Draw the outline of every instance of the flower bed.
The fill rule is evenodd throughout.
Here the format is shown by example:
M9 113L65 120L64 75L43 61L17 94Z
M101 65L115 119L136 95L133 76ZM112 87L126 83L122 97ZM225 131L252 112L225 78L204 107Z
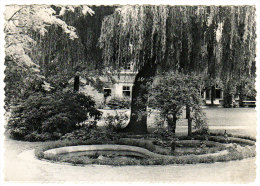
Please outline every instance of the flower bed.
M119 165L156 165L179 164L209 163L236 160L252 157L254 157L256 153L254 144L248 141L240 140L245 144L235 143L223 143L206 140L203 141L199 140L180 140L176 142L176 148L173 153L169 148L160 146L152 144L153 139L134 139L124 138L126 139L121 139L116 142L103 142L103 144L99 145L94 141L83 142L81 141L76 142L66 141L60 141L51 143L44 147L36 151L36 156L41 159L47 159L53 161L67 162L74 164L81 164L85 165L90 164Z

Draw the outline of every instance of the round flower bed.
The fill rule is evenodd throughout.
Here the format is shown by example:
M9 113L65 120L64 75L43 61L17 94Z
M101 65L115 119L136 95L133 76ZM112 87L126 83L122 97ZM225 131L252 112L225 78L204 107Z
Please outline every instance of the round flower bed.
M231 139L221 141L221 137L214 136L211 140L198 140L194 139L186 140L179 140L175 142L175 147L174 151L169 147L156 144L155 146L152 139L134 139L124 138L114 142L108 142L108 144L95 144L95 142L77 142L65 141L55 142L44 148L38 150L36 154L38 158L41 158L54 161L65 162L76 164L84 164L82 165L91 164L116 165L155 165L178 164L210 163L242 159L252 157L254 157L256 153L254 142L255 141L232 137Z

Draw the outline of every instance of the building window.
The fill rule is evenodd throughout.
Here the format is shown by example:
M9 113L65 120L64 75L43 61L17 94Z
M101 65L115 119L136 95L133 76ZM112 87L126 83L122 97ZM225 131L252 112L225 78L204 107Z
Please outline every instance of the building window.
M130 97L131 93L130 86L123 86L123 96Z
M111 89L109 88L104 88L104 97L106 98L110 96L111 96Z

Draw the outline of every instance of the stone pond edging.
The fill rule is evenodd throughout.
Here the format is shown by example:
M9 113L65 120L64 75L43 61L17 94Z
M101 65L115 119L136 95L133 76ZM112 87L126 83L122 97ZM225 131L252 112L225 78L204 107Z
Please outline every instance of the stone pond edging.
M89 145L71 146L56 148L45 151L44 150L44 155L48 156L62 154L74 154L72 153L79 155L93 155L97 153L97 152L108 153L114 153L122 155L132 155L141 157L146 158L173 158L177 156L175 156L163 155L155 153L143 148L134 146L124 145L104 144L102 145ZM224 150L218 152L206 154L198 155L195 156L199 157L220 156L228 154L228 150ZM194 155L186 155L184 156L188 158L189 156L194 157Z

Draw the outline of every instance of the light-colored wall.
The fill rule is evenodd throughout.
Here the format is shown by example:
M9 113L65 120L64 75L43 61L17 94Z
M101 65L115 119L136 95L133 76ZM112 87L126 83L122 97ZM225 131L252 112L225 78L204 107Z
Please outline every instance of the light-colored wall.
M125 72L120 74L122 75L118 76L114 76L113 78L114 78L116 82L115 84L111 84L108 86L103 88L111 88L111 97L109 98L115 97L122 98L123 96L123 86L130 86L130 89L132 93L132 88L136 73L130 72L132 71L129 71ZM101 104L105 101L104 94L100 92L99 92L89 85L85 85L80 87L80 91L89 95L93 97L95 100L97 104ZM80 80L83 82L86 80L82 79ZM103 81L107 79L105 78L101 79L103 80Z
M121 97L119 98L123 97L123 86L130 86L130 89L132 93L132 89L133 83L129 83L125 82L123 84L123 82L121 83L117 83L113 85L113 88L111 88L113 93L112 92L112 96L117 97Z
M132 91L132 87L134 82L135 76L136 74L132 72L128 71L126 72L120 74L122 75L118 76L115 76L114 78L116 81L116 83L112 85L110 85L111 91L111 97L119 97L119 98L123 97L123 86L130 86L130 90Z

